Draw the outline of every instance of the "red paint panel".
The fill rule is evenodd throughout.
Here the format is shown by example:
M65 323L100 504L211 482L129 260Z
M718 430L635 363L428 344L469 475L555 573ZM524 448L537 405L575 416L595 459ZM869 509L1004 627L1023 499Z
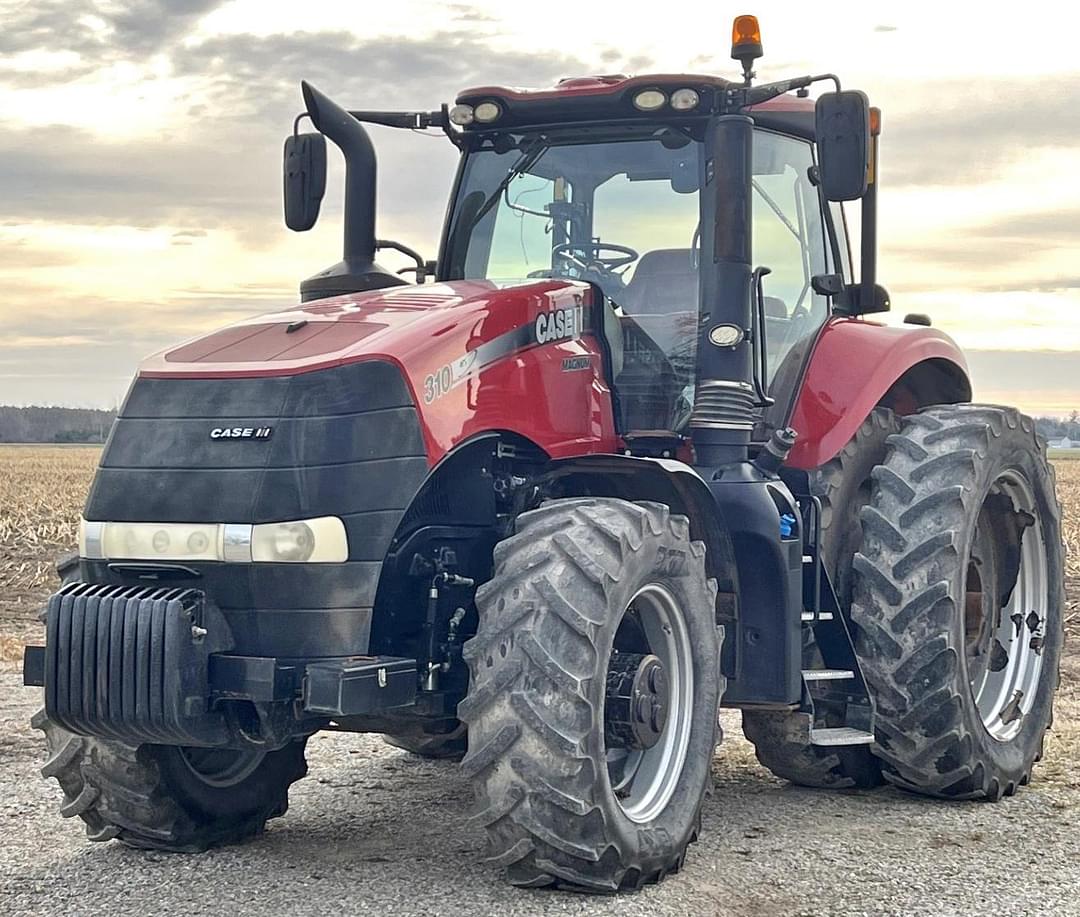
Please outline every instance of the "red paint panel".
M297 338L295 343L270 358L272 361L295 360L317 357L330 353L337 352L361 342L367 337L385 328L384 324L370 322L353 321L336 323L320 323L315 326L317 332L303 337L298 337L313 326L309 325L288 336Z
M787 464L810 470L827 462L839 452L896 380L918 363L932 359L945 360L956 365L966 377L968 368L962 353L952 339L938 330L924 327L893 327L859 319L834 318L825 325L817 341L793 410L791 424L800 436Z
M455 445L476 434L493 429L518 433L557 457L617 450L610 392L602 378L602 360L598 342L589 334L519 349L484 367L471 355L484 344L522 328L534 328L539 316L588 305L589 286L573 282L545 280L504 288L483 280L394 288L322 300L231 328L148 359L139 372L147 377L214 378L227 385L230 379L307 373L367 359L385 360L398 365L411 389L419 411L429 461L434 464ZM467 370L458 373L457 383L425 401L427 379L460 362ZM589 356L589 369L563 372L563 357ZM283 328L302 319L309 323L288 336Z
M264 324L250 324L226 328L181 346L166 353L163 358L169 363L193 363L202 362L218 352L237 345L247 339L258 335L268 327L277 327Z

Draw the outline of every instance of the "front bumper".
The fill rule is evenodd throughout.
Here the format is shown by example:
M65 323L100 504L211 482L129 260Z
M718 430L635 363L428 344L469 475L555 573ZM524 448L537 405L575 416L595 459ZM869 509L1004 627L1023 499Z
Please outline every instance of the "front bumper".
M44 687L47 716L70 731L129 742L198 746L220 746L277 741L291 729L310 732L313 722L330 717L372 715L409 706L417 699L416 660L391 657L327 657L288 659L231 655L232 638L225 619L200 590L126 587L70 583L50 598L46 613L46 645L27 647L24 657L24 684Z

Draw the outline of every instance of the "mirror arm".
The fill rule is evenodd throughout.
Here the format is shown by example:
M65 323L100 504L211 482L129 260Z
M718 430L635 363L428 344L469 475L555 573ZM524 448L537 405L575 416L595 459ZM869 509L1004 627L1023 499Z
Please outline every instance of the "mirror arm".
M362 110L349 111L350 115L359 121L388 127L418 131L434 128L441 129L454 145L460 148L463 142L459 131L454 129L449 118L449 106L444 102L439 110L427 112L420 111L414 112Z
M814 83L828 80L833 82L837 92L841 91L840 80L834 73L798 77L748 88L733 88L725 90L729 100L735 103L730 110L738 110L763 103L791 91L806 89Z

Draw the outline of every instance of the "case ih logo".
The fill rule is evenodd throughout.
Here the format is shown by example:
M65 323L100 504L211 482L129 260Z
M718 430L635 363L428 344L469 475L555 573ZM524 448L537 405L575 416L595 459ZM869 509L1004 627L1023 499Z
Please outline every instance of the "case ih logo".
M273 427L219 427L210 430L210 439L215 440L267 440L272 437Z
M579 306L560 309L538 315L535 324L535 335L537 343L542 344L559 340L578 337L584 331L583 308Z

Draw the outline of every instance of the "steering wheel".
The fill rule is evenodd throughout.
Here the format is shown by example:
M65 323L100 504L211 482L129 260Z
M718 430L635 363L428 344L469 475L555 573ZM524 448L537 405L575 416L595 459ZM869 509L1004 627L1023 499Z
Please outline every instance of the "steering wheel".
M583 243L562 243L552 248L552 258L561 258L582 271L587 271L598 266L609 273L629 265L640 257L639 253L629 246L600 242L587 242ZM582 260L573 252L583 250L592 253L588 262ZM616 252L615 257L601 255L601 252Z

